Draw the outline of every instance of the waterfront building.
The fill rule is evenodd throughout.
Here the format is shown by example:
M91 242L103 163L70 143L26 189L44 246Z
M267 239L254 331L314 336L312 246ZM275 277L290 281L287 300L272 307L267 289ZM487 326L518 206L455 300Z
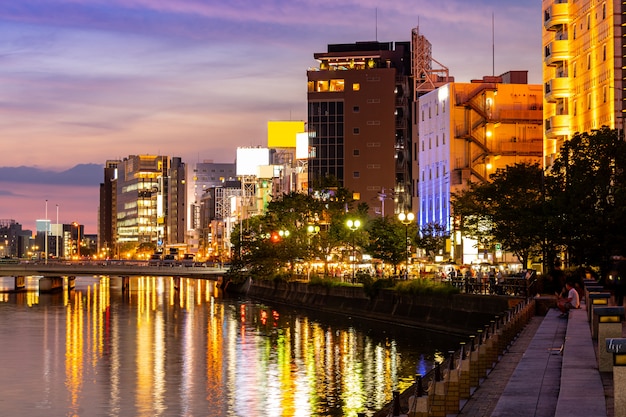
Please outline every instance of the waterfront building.
M119 160L107 160L104 169L104 180L100 185L97 232L98 236L98 251L107 253L113 255L111 251L115 248L116 242L116 230L117 220L116 216L117 194L116 182L118 175L118 165L122 162Z
M23 257L28 251L29 238L33 236L31 230L23 230L21 224L12 219L0 219L0 258L7 257Z
M206 160L202 162L192 163L186 163L186 175L187 225L186 241L190 253L198 253L200 249L208 239L205 235L206 225L202 220L202 210L206 208L203 205L204 194L212 188L218 187L222 185L227 181L236 180L236 163L217 163L210 160Z
M128 243L135 244L150 243L159 248L163 246L167 236L164 218L167 211L167 180L170 158L162 155L132 155L123 159L118 166L118 176L116 180L116 189L117 201L115 209L116 221L116 243L118 247Z
M389 213L394 213L396 201L400 207L409 207L411 202L411 166L410 162L411 122L411 55L410 42L381 42L373 41L350 44L329 44L325 53L315 53L314 57L319 63L319 67L307 70L308 90L308 126L310 151L308 165L309 190L313 190L327 177L334 178L344 187L353 192L356 199L368 204L373 215L378 204L379 194L385 189L394 191L397 197L390 202Z
M450 83L420 97L418 105L419 129L419 141L418 145L419 171L418 193L420 201L417 221L420 229L429 224L443 225L452 238L449 256L453 259L469 264L478 258L478 249L474 242L465 242L453 228L455 223L450 204L451 193L461 191L471 182L489 181L489 176L497 170L516 163L541 163L543 137L542 126L542 85L527 84L527 71L511 71L498 76L487 76L469 83Z
M623 135L624 107L623 60L625 44L624 6L622 1L612 0L603 1L589 0L570 1L556 0L542 0L543 20L542 30L545 134L544 149L545 166L550 166L564 142L578 132L586 132L606 126L621 129Z
M168 175L165 180L164 186L167 190L167 198L162 218L158 220L164 222L166 226L167 239L165 240L170 244L181 244L186 243L185 239L187 230L186 223L187 209L186 197L187 193L186 182L186 164L182 161L180 157L172 157L170 165Z
M387 215L402 211L414 211L417 204L417 132L416 103L419 96L453 80L447 68L432 58L432 46L425 36L421 35L418 28L413 28L411 42L358 42L354 44L330 44L326 52L313 54L320 67L308 70L308 123L309 143L308 180L310 190L327 177L335 177L342 186L354 192L356 198L369 205L371 214ZM385 210L385 201L390 202Z

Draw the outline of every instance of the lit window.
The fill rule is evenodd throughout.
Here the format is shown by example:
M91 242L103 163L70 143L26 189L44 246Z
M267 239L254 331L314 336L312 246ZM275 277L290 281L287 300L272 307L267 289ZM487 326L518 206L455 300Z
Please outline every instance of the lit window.
M360 83L353 83L352 86L352 90L355 91L359 91L360 89Z
M344 90L344 80L342 79L334 79L330 81L330 84L329 91L334 92L343 92Z
M325 92L329 91L329 81L327 80L322 80L317 82L317 92Z

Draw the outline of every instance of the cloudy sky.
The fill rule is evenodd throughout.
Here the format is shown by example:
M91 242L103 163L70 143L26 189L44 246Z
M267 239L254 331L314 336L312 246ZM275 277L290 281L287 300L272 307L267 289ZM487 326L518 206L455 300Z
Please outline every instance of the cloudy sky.
M433 45L433 55L460 83L491 74L494 61L496 75L509 70L529 70L529 82L541 83L541 2L528 0L315 0L0 0L0 140L3 156L0 167L28 166L62 172L78 164L99 163L133 154L165 154L182 157L184 161L234 162L236 146L265 145L268 120L306 120L306 69L315 66L313 53L326 51L327 44L363 41L410 41L411 29L418 26ZM53 187L19 185L19 201L14 183L0 178L0 219L12 218L29 227L44 216L44 200L62 207L61 221L86 223L87 232L95 233L98 186L59 192L73 184L60 183ZM76 193L85 196L80 203L75 200ZM75 212L70 207L87 206ZM492 14L495 39L492 43Z

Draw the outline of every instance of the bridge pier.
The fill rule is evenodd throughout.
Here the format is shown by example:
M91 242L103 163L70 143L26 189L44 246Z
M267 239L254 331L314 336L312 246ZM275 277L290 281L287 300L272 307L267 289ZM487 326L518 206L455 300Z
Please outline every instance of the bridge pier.
M48 277L43 277L39 279L39 293L49 293L61 290L63 289L63 278L59 276L52 276Z
M68 291L71 291L75 289L76 283L75 285L76 277L74 276L69 276L67 277L68 287Z
M15 276L14 279L14 291L22 291L26 290L25 276Z

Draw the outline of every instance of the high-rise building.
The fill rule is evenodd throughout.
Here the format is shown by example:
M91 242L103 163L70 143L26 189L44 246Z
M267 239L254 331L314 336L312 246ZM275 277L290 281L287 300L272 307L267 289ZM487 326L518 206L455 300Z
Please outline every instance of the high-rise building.
M167 196L167 180L169 168L170 158L166 156L146 155L131 155L120 162L118 166L118 177L116 183L116 192L117 196L116 213L117 225L116 229L117 237L116 241L119 246L127 242L138 243L154 243L159 247L163 245L167 237L165 219Z
M109 160L105 162L104 173L104 180L100 185L100 195L98 213L98 251L106 253L112 257L116 242L116 228L117 220L116 215L117 193L116 182L118 175L118 165L122 162L118 160Z
M470 182L488 182L490 174L515 163L541 163L543 138L542 125L542 85L527 85L527 71L511 71L496 77L490 76L467 83L450 83L420 97L418 109L419 127L419 141L418 145L419 164L418 193L420 201L417 221L420 229L429 224L439 224L454 238L453 219L450 203L451 192L461 191ZM460 240L452 242L452 256L468 263L476 260L478 254L475 243L462 245Z
M595 0L566 1L562 0L542 0L543 18L542 40L543 52L544 114L545 125L544 162L548 167L557 155L564 141L577 132L587 132L605 126L623 129L624 94L623 71L623 58L625 49L624 2L616 0L599 1Z
M186 164L178 157L172 157L166 187L168 188L166 205L163 211L163 221L165 221L167 226L167 242L171 244L180 244L185 243L186 230L186 216L187 212L186 207Z
M410 42L358 42L354 44L332 44L327 46L327 52L313 54L320 67L307 70L308 86L308 119L309 147L308 178L310 191L327 177L336 178L340 185L355 193L359 200L368 204L373 215L378 207L380 193L385 190L394 190L396 197L391 203L387 214L394 213L396 203L401 207L409 207L411 200L411 165L410 161L412 84L411 77L411 53Z

